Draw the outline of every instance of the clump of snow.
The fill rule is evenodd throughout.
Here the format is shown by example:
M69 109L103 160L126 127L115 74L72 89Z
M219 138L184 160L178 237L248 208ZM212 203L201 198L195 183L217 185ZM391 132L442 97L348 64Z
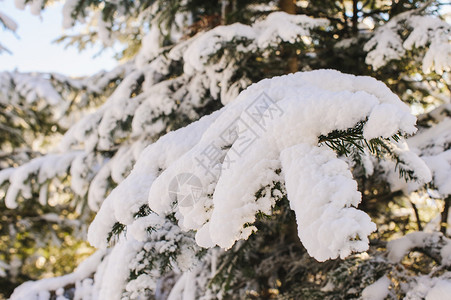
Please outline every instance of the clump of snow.
M286 42L293 43L304 37L303 41L309 41L305 37L311 36L309 31L317 27L324 27L329 25L329 21L325 19L314 19L305 15L294 15L283 12L273 12L266 17L263 21L257 22L252 26L256 28L258 35L256 42L260 48L264 48L277 45L282 41Z
M363 133L365 138L368 140L381 136L380 130L376 124L384 124L384 136L391 136L397 133L400 128L403 131L410 134L416 132L416 129L410 127L412 123L415 125L416 119L413 115L407 114L403 111L395 108L395 105L388 103L384 103L374 109L370 117L367 122L367 124Z
M45 99L51 106L56 106L63 101L61 97L50 83L49 81L43 78L37 74L28 74L14 73L14 79L17 89L24 97L29 104L37 102L37 100L41 99Z
M205 129L203 126L207 125L214 121L218 114L214 114L203 118L203 123L195 122L186 127L174 132L170 132L155 143L149 146L143 151L129 176L116 188L111 193L104 201L95 219L91 225L88 232L89 242L97 247L107 247L105 238L116 221L119 221L124 224L131 224L135 220L134 215L142 205L146 204L150 187L155 179L159 174L161 169L166 168L184 153L193 147L200 139ZM162 156L161 149L165 149ZM183 136L182 140L179 136Z
M426 163L431 170L433 174L433 180L434 184L437 188L439 193L445 197L451 195L451 149L434 156L422 156L422 158Z
M4 25L4 27L5 27L10 30L14 32L17 30L18 26L16 22L8 16L0 11L0 23Z
M442 279L437 281L433 287L429 290L425 298L425 300L438 300L447 299L451 294L451 280L444 280Z
M412 250L415 248L431 248L435 247L438 248L440 244L441 249L439 253L444 265L447 265L451 259L450 252L450 240L446 238L439 232L430 233L424 232L412 232L402 237L388 242L387 247L388 255L388 259L394 263L399 262Z
M380 278L372 284L366 287L362 292L362 299L365 300L383 300L388 296L389 292L389 287L391 283L390 279L386 276L383 276Z
M136 63L138 67L142 66L146 64L157 56L161 50L161 41L162 37L161 35L160 28L156 22L151 25L149 32L142 38L142 45L137 56Z
M281 154L282 166L290 205L296 214L299 236L310 255L321 261L339 256L343 258L355 251L360 252L368 249L368 235L376 229L375 225L365 213L355 209L361 199L361 195L357 190L357 184L353 179L347 164L343 161L338 159L333 151L328 148L311 146L307 144L302 144L285 149Z
M252 226L258 212L269 214L276 200L268 195L269 188L284 180L287 185L288 199L297 216L300 237L310 254L319 260L347 256L353 251L362 251L368 248L367 235L376 228L366 214L349 206L358 206L360 195L346 163L337 159L332 151L318 146L318 137L334 130L346 130L367 119L377 118L381 111L393 111L394 125L383 126L379 123L367 122L363 130L371 133L371 137L390 137L394 132L411 133L415 131L415 121L401 101L384 85L371 78L347 75L329 69L295 74L264 80L248 88L226 107L180 130L170 133L143 151L130 175L107 197L89 230L88 238L92 244L98 247L106 247L106 238L113 225L117 222L134 227L134 216L142 205L148 203L150 209L162 217L174 213L182 230L196 230L196 243L205 247L217 245L227 249L240 239L246 239L256 228ZM192 181L186 190L181 186L174 188L174 180L181 174L191 174ZM311 201L311 194L320 195L321 201ZM309 188L318 187L301 191L296 187L300 184ZM318 184L310 184L309 177L317 178ZM193 193L191 198L186 198L186 192Z
M445 246L444 245L440 251L440 255L442 258L442 265L449 266L451 265L451 242L447 242Z
M373 36L364 46L364 50L368 52L365 61L368 65L370 65L376 70L386 65L389 61L394 60L398 60L405 54L405 50L402 46L402 40L397 33L398 25L398 18L394 17L388 23L376 29L376 30Z
M16 8L23 10L25 8L26 0L14 0L14 1Z

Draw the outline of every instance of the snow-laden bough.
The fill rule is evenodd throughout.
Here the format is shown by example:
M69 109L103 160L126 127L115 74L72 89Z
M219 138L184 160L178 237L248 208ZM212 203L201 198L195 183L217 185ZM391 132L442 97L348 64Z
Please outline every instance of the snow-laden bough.
M365 251L368 247L368 235L376 228L367 214L357 209L361 197L348 165L331 150L320 143L319 138L337 130L347 130L363 122L363 137L368 140L375 138L388 138L398 133L411 134L415 132L415 118L404 103L382 83L370 77L346 75L332 69L297 73L260 81L241 92L237 98L220 110L182 129L169 133L144 150L131 173L105 200L89 230L88 239L96 247L106 247L108 235L116 222L131 226L130 234L140 241L149 224L136 218L136 214L143 205L148 205L153 212L161 216L174 215L183 231L196 231L196 243L203 247L219 246L225 249L232 247L237 240L246 239L257 230L253 225L258 213L270 214L277 197L271 197L271 188L280 183L285 185L288 200L296 215L299 237L311 256L321 261L338 257L344 258L354 251Z

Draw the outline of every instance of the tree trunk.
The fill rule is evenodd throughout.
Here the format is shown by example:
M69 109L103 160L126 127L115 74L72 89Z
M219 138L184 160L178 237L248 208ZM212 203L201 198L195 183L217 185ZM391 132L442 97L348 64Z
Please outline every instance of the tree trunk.
M279 6L280 10L290 14L296 14L296 7L295 0L280 0L279 2Z
M291 51L288 53L287 66L287 72L289 73L293 73L297 72L299 68L298 65L298 59L295 51ZM280 10L290 14L296 14L296 7L295 0L279 0L279 6Z
M229 0L222 0L221 3L221 25L225 25L226 23L226 21L227 9L229 5Z
M448 218L449 210L451 202L451 196L448 196L444 201L444 208L441 215L440 231L446 236L447 226L448 228L448 222L447 224Z
M230 20L229 15L230 13L235 12L236 8L236 0L222 0L221 3L221 25L225 25L229 24Z
M358 31L358 0L353 0L353 7L352 24L352 31L354 35L356 35Z

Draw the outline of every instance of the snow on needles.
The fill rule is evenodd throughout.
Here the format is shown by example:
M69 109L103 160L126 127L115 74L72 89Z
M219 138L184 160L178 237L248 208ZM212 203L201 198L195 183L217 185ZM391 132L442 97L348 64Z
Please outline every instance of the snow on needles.
M136 221L135 215L146 202L152 211L163 217L174 214L181 229L185 231L195 230L197 244L204 247L218 246L228 249L238 240L248 238L256 229L253 225L257 213L270 214L276 200L275 191L283 192L284 182L290 205L296 214L300 238L310 255L321 261L338 257L344 258L353 251L365 251L368 247L368 235L376 228L368 216L355 208L360 201L360 194L347 164L337 158L336 154L319 143L318 137L336 130L345 130L365 121L364 136L369 139L377 137L388 138L398 131L404 134L414 134L416 120L405 105L382 83L370 77L348 75L332 70L319 70L265 79L241 92L237 99L218 111L182 129L169 133L143 151L130 175L106 198L88 232L88 239L96 247L107 247L107 235L116 222L131 226ZM140 241L143 235L133 225L132 234Z
M329 21L325 19L316 19L303 15L291 15L284 12L273 12L263 20L256 22L251 26L238 23L226 26L219 26L205 33L200 34L189 45L184 52L178 52L183 55L185 63L184 70L186 74L191 74L196 71L200 71L204 70L207 60L222 47L224 43L242 41L240 52L251 52L259 49L266 48L280 44L282 42L294 43L302 39L303 42L307 41L310 34L310 30L317 27L324 27L328 25Z
M423 72L427 74L433 71L439 74L451 70L451 45L450 41L451 33L451 25L437 17L428 16L414 15L416 11L409 11L398 15L385 24L378 28L371 39L365 45L363 50L368 51L366 59L366 63L372 66L376 70L384 66L392 60L398 60L402 58L406 50L418 49L428 47L422 61L422 66ZM404 43L401 33L405 28L409 29L410 34L405 38Z

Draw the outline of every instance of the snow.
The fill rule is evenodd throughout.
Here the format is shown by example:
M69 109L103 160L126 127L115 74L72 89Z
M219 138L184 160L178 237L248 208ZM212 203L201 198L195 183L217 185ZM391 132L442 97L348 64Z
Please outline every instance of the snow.
M384 111L395 119L385 127L374 121L365 123L364 130L371 137L390 137L394 132L415 133L415 118L410 115L406 106L384 85L373 79L343 74L332 70L320 70L295 74L264 80L248 88L226 107L180 130L168 134L144 150L131 173L105 200L89 230L88 237L90 242L97 247L105 247L107 236L113 224L117 222L133 227L135 213L147 202L152 211L163 217L174 212L182 230L197 230L196 242L203 247L219 246L226 249L231 247L237 240L246 239L256 228L244 225L254 223L257 212L270 214L275 199L269 196L269 189L277 182L285 181L290 205L295 211L298 222L300 238L310 253L318 260L347 256L354 251L364 251L368 246L367 237L375 228L368 215L350 206L357 206L360 201L360 195L346 163L337 159L332 150L318 146L318 137L334 130L343 130L355 126L358 122L383 118ZM179 174L191 174L200 181L195 198L188 205L174 204L182 199L169 193L172 181ZM319 201L311 202L312 194L319 195ZM216 155L213 160L207 161L208 153ZM256 199L255 195L260 189L263 197ZM304 185L313 189L303 190L296 187ZM134 233L138 239L143 239L142 234Z
M389 260L394 263L400 262L412 249L417 248L422 248L436 246L444 241L444 245L440 253L442 257L444 266L450 262L451 258L450 253L450 249L449 245L451 244L449 239L443 237L443 235L439 232L430 233L424 232L412 232L400 238L393 240L389 241L387 245L388 257Z
M143 66L147 64L159 54L161 50L160 46L162 37L161 34L160 29L157 23L151 24L149 32L146 34L142 40L142 45L137 56L136 65L139 67Z
M350 206L356 207L360 201L361 196L357 189L357 184L353 179L347 164L343 161L338 159L333 151L328 148L314 147L307 144L301 144L286 149L281 153L282 165L288 197L291 208L295 210L299 236L310 255L321 261L339 256L343 258L354 252L360 252L368 249L368 241L367 236L376 229L375 225L366 214Z
M427 74L434 70L438 75L451 70L451 46L450 42L451 34L451 26L448 22L443 21L436 17L430 16L413 16L408 19L408 24L413 30L403 44L403 47L408 50L412 50L414 48L421 48L429 46L423 59L423 72Z
M159 175L159 169L165 168L193 146L200 138L203 132L199 122L195 122L175 132L182 135L183 139L174 132L169 133L160 139L155 143L144 149L141 155L129 176L116 188L111 193L104 201L88 231L88 238L91 244L97 247L107 247L106 238L112 226L118 221L124 224L130 224L135 220L134 215L142 205L146 204L150 187L153 181ZM214 121L216 115L203 118L203 124ZM164 149L164 155L161 155L161 149Z
M14 0L14 1L16 8L23 10L25 8L26 0Z
M93 174L90 170L98 165L96 159L95 154L91 153L82 153L76 156L73 161L70 168L70 174L71 178L70 187L76 194L80 195L84 195L88 191L89 183L93 179Z
M446 117L438 121L439 123L429 128L424 129L420 132L414 136L408 139L408 143L411 148L417 149L417 151L423 155L427 156L431 156L436 155L446 150L446 145L451 139L451 118Z
M89 208L93 211L98 211L102 202L103 202L104 197L107 193L108 189L108 180L110 176L111 170L111 160L102 166L100 170L94 177L91 182L89 186L88 197L88 202Z
M450 171L451 161L451 152L448 148L451 141L451 118L447 115L446 111L450 104L445 104L440 106L428 114L438 123L431 127L423 129L417 134L407 140L408 145L414 152L420 156L432 173L434 187L436 188L441 197L446 197L451 194L451 175ZM411 188L413 189L418 188L418 185Z
M388 23L376 29L373 36L364 46L364 50L368 52L365 61L369 65L370 65L376 70L384 66L392 60L399 60L405 54L405 50L402 45L402 38L397 34L398 26L399 26L397 22L401 19L401 14L391 19Z
M425 300L442 300L448 298L451 294L451 281L449 280L438 280L435 284L428 292L425 298Z
M388 289L391 283L390 279L386 276L382 276L382 277L372 284L366 287L362 292L362 299L365 300L383 300L387 297L389 293L389 289Z
M440 277L417 276L406 288L407 292L404 299L409 300L425 299L426 300L440 300L449 298L450 289L451 283L451 272L445 272Z
M8 16L0 11L0 23L2 24L8 29L14 32L17 30L18 26L16 22Z
M48 180L66 173L69 166L78 153L77 151L63 154L55 154L44 157L39 157L15 169L8 169L0 171L1 180L3 176L8 177L10 184L7 191L5 199L5 205L11 209L17 208L18 205L17 200L19 193L26 199L31 198L31 186L27 183L31 176L36 176L39 183L43 183Z
M413 115L405 114L405 111L401 111L396 109L395 105L388 103L384 103L374 109L368 121L364 131L364 137L368 140L381 136L380 130L376 124L384 124L384 136L391 136L397 133L400 127L404 131L409 131L410 134L414 133L416 129L410 130L405 127L411 126L411 124L416 122L416 119ZM371 131L375 129L375 132Z
M219 26L205 33L198 34L193 40L188 43L183 43L173 49L170 54L174 60L177 56L182 55L185 63L184 68L184 72L188 74L192 74L197 71L204 71L207 60L225 44L233 42L238 45L239 52L252 52L258 49L262 49L277 45L281 42L295 43L297 41L308 41L307 37L310 37L310 30L319 27L326 27L329 23L327 19L316 19L303 15L291 15L284 12L273 12L263 20L255 22L251 26L237 23L226 26ZM181 48L184 49L181 53Z
M449 241L445 246L444 245L440 251L440 254L442 258L442 265L446 266L450 266L451 264L451 244Z
M16 8L23 10L24 10L26 5L28 5L30 8L30 12L34 15L35 15L39 16L44 4L44 0L32 0L28 1L24 0L14 0Z
M49 299L50 293L47 291L54 291L67 285L78 282L91 275L97 268L101 262L105 254L104 251L99 250L94 254L80 264L73 273L64 276L44 279L37 281L29 281L24 283L15 289L9 299L12 300L26 299L30 300Z
M141 288L154 284L156 280L154 275L149 282L144 280L151 277L141 276L136 280L129 281L129 275L132 270L137 267L136 260L143 248L144 244L133 239L120 238L114 249L108 252L100 250L81 263L73 273L58 277L43 279L36 281L29 281L16 288L10 299L13 300L25 299L29 300L50 299L50 292L54 291L57 296L63 297L63 290L69 285L75 285L74 300L82 300L109 299L116 300L123 299L122 294L124 290L137 291ZM140 267L147 267L141 261ZM159 277L159 274L153 274Z
M63 19L62 24L63 28L67 29L73 26L74 25L76 20L74 20L72 14L73 12L76 8L79 2L78 0L66 0L64 3L62 10Z
M120 300L123 289L129 276L128 264L133 257L136 256L137 251L140 247L141 243L134 240L119 243L113 248L111 253L107 258L106 267L102 278L101 285L99 290L98 299Z
M183 53L183 59L185 63L184 68L184 73L188 74L192 74L195 72L204 70L207 61L210 56L218 51L222 47L222 43L232 42L232 40L250 40L255 39L255 33L252 27L244 24L237 23L227 26L219 26L205 33L198 34L198 37L193 41L191 43Z
M437 188L439 193L444 197L451 195L451 149L434 156L422 156L422 158L426 163L431 170L433 174L433 179L434 184Z
M115 39L114 35L114 31L112 30L111 25L110 23L103 20L103 11L97 11L95 12L95 16L97 23L97 32L99 40L102 42L105 47L109 47L113 46Z
M409 144L403 141L392 143L393 153L397 154L399 161L397 166L405 170L414 172L415 179L415 183L419 186L423 185L431 181L432 177L430 167L425 162L423 157L420 158L415 152L410 150L408 145Z
M450 39L451 25L445 21L439 19L438 17L417 15L421 9L404 12L390 19L390 21L376 29L371 39L365 45L363 50L368 51L366 59L366 63L370 65L376 70L386 65L392 60L400 60L405 54L407 50L412 50L415 48L423 48L428 47L422 61L422 68L424 73L427 74L434 70L438 75L450 70L451 66L451 48ZM406 29L411 30L404 42L400 32Z
M45 99L51 106L56 106L63 101L61 97L55 90L49 81L39 76L39 74L25 74L15 73L14 76L15 84L17 87L16 89L24 96L26 100L29 104L37 102L37 100L41 99Z
M271 47L279 44L281 41L290 43L294 43L300 39L298 38L310 36L310 30L316 27L326 27L330 23L325 19L313 19L305 15L293 15L282 12L274 12L269 14L265 20L255 23L254 27L256 28L258 37L256 41L257 45L261 48ZM307 39L303 39L304 42Z
M0 172L0 186L4 185L7 180L9 180L10 176L14 173L15 169L16 168L5 168L7 169L2 169Z

